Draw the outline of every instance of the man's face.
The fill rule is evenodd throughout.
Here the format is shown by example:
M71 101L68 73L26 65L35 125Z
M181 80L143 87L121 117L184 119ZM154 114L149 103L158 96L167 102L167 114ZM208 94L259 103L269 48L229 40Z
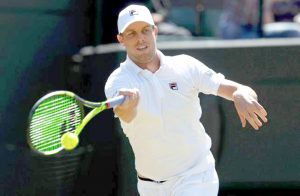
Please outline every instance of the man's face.
M130 24L123 33L117 36L119 42L123 45L124 45L127 51L128 56L137 64L145 64L149 63L153 60L154 60L156 53L156 41L157 33L158 31L156 26L152 26L147 23L143 22L135 22L131 24Z

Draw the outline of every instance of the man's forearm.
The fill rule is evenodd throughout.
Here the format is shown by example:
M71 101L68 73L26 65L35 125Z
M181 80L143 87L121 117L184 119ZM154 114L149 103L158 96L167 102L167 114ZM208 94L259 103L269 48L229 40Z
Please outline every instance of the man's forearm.
M129 123L135 118L137 113L137 109L136 108L132 109L125 109L118 107L117 106L114 110L115 114L122 120L127 123Z
M234 95L239 91L243 91L250 95L257 100L257 95L253 89L249 87L235 82L230 80L224 80L220 86L218 90L218 96L220 96L228 100L234 101Z

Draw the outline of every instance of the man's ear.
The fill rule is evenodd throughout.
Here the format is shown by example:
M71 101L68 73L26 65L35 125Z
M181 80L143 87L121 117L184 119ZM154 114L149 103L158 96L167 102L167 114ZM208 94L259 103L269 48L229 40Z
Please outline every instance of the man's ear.
M118 33L117 38L118 42L122 45L124 45L123 41L124 42L123 40L123 36L119 34Z
M154 32L157 38L158 34L158 28L155 24L154 27Z

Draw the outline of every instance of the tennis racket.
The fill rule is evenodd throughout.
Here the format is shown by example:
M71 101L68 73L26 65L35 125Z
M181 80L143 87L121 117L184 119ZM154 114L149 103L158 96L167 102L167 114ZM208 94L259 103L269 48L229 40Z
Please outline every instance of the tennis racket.
M111 108L123 103L125 98L123 95L101 102L93 102L87 101L73 93L68 91L54 91L42 97L35 103L30 112L29 119L29 129L27 133L27 140L30 147L35 151L44 155L52 155L64 149L71 150L77 146L79 140L78 137L85 126L92 118L104 110ZM84 107L93 108L85 117ZM68 143L74 146L73 147L67 146Z

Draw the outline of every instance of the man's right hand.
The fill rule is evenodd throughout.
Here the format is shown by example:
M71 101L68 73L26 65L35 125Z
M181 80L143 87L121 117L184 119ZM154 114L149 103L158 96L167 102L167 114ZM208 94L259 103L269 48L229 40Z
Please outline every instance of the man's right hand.
M119 91L119 95L124 95L126 98L124 102L120 105L115 108L114 111L117 116L124 121L128 123L132 121L135 117L137 113L137 107L139 100L139 93L138 89L134 88L135 89L120 89Z

